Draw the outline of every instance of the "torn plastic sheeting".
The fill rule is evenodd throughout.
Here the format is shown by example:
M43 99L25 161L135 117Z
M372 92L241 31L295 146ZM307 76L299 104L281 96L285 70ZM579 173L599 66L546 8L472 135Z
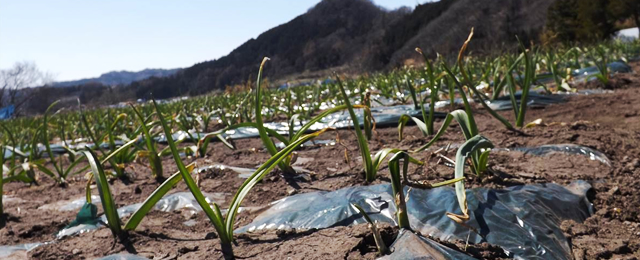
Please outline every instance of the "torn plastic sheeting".
M396 126L400 117L405 114L422 119L422 113L420 109L415 109L413 104L408 105L382 106L375 106L370 109L378 127L392 126ZM350 116L347 111L341 111L329 115L311 126L307 132L317 131L329 127L343 129L352 127L352 122ZM552 104L560 103L565 101L566 94L545 94L539 90L530 90L527 105L530 107L543 107ZM251 127L243 127L225 132L222 136L231 139L253 138L259 136L258 130ZM512 110L512 105L509 96L503 96L495 100L491 101L486 100L487 104L494 110ZM264 124L265 127L273 130L283 135L289 135L289 122L270 122ZM176 140L192 141L187 133L183 131L178 131L171 136ZM441 108L450 105L450 100L441 100L436 103L435 108ZM355 109L360 125L363 126L363 113L362 109ZM596 94L601 92L595 91L580 91L575 94ZM435 111L435 117L442 118L446 118L446 113ZM190 134L197 138L205 136L205 133L197 133L193 132ZM521 91L518 91L515 96L518 104L520 102L521 96ZM162 135L155 139L159 142L166 142L166 138ZM294 126L294 131L298 131L305 121ZM457 104L462 104L462 100L458 98L453 101ZM425 108L428 112L428 104L425 104Z
M5 147L7 146L2 146L0 149L1 149L4 151L2 152L5 159L7 159L11 157L13 153L13 147L11 148ZM20 151L20 150L16 148L16 154L18 155L23 154L24 156L24 153Z
M8 195L2 195L1 194L3 203L20 203L25 202L25 200Z
M467 189L467 196L471 219L466 223L478 230L486 240L446 217L447 212L460 213L455 191L451 186L426 190L412 189L407 195L408 200L407 207L411 226L415 230L442 240L450 240L454 239L464 241L469 237L471 243L480 243L484 241L500 246L511 256L523 258L546 258L571 259L570 247L559 226L562 221L569 219L582 223L592 212L591 204L586 200L586 192L591 186L583 181L577 181L566 187L554 184L516 186L501 190L494 190L483 188ZM395 224L393 216L396 210L391 195L391 186L386 184L371 186L350 187L332 192L316 192L296 195L282 199L273 203L272 207L254 219L252 223L235 231L236 233L249 232L260 229L282 229L291 228L300 229L323 228L348 225L365 222L351 206L351 202L360 205L374 221L382 221Z
M414 110L412 105L398 105L400 106L386 107L376 107L371 109L372 114L378 126L392 125L396 125L399 119L402 114L408 114L417 117L421 117L421 110ZM341 111L329 115L312 125L308 130L308 132L314 132L329 127L341 129L352 127L352 123L349 114L345 111ZM257 137L260 136L256 128L239 128L238 129L227 131L224 136L234 139ZM264 126L277 132L284 135L288 135L289 131L289 127L288 122L271 122L269 123L265 123ZM361 125L363 125L363 113L362 109L356 109L356 114ZM294 131L298 131L305 122L300 123L294 126ZM435 115L444 118L447 114L439 112Z
M156 203L153 209L168 212L182 209L186 209L190 210L192 215L203 210L190 192L178 192L172 194L166 195ZM61 238L63 237L95 230L103 226L100 222L96 225L86 224L82 224L59 231L56 237ZM118 215L122 218L131 215L142 206L142 202L118 208ZM215 201L217 203L225 202L226 194L222 193L203 193L208 203L211 204ZM108 223L106 216L103 215L99 218L102 223Z
M393 106L374 106L371 111L378 127L397 126L400 117L405 114L422 119L422 114L421 110L414 109L414 105L397 105ZM353 126L350 116L347 111L341 111L329 115L320 121L312 125L307 132L314 132L329 127L340 129L345 129ZM538 90L531 90L528 96L527 107L544 107L551 104L562 103L567 93L555 94L544 94ZM244 127L227 131L221 135L223 138L238 139L259 137L258 129L250 127ZM509 96L503 96L493 101L485 100L489 107L497 111L512 110L512 105ZM289 126L288 122L270 122L264 124L265 127L273 130L285 136L289 134ZM172 134L173 140L180 140L192 142L191 136L200 139L208 133L198 133L191 131L191 135L181 130ZM61 144L50 144L53 155L63 154L67 152ZM91 143L82 143L69 146L72 150L77 150L88 146L94 149L95 145ZM583 94L587 95L591 94L610 93L606 91L590 90L581 90L576 93L570 94ZM450 105L450 100L441 100L436 103L435 108L441 108ZM364 126L362 109L356 109L355 112L361 126ZM162 134L155 138L155 142L166 143L166 137ZM44 145L39 144L38 151L44 157L48 156L45 152ZM447 114L435 111L434 115L438 118L445 118ZM12 153L10 149L5 149L4 154L6 159L10 158ZM521 91L518 91L515 96L518 106L521 99ZM103 142L100 146L104 149L110 149L109 144ZM303 123L295 125L293 130L298 131ZM116 148L125 143L116 139ZM458 98L453 101L457 104L462 104L462 100ZM27 157L30 152L23 152ZM424 107L427 111L429 107Z
M401 229L394 243L390 247L392 253L377 259L380 260L405 259L448 259L455 260L459 259L466 260L470 260L474 258L462 253L442 245L428 238L416 234L409 230Z
M559 92L559 94L547 94L543 89L533 89L529 91L527 106L533 108L545 107L552 104L563 103L567 95L584 95L608 93L612 93L611 91L601 90L580 90L575 93L571 93ZM512 110L513 107L509 96L501 96L495 100L484 100L491 109L498 111ZM435 107L438 108L444 107L450 105L450 100L442 100L437 102ZM516 102L519 107L521 100L522 91L517 91L515 95ZM455 104L462 104L462 100L458 98L454 100ZM471 102L478 102L474 100L468 100ZM421 118L421 114L415 117Z
M306 147L317 148L325 146L332 146L336 145L336 141L334 140L315 140L311 140L306 142L300 145L300 147ZM276 148L281 149L285 148L285 144L283 142L279 142L277 143L276 144Z
M588 157L591 160L596 160L601 162L611 167L611 163L607 156L600 152L596 150L586 147L573 144L560 144L558 145L544 145L536 147L525 147L507 148L503 148L500 150L510 151L510 150L522 152L526 154L530 154L538 156L544 156L549 155L555 153L563 153L575 155L580 155Z
M43 245L43 243L28 243L26 244L13 245L5 246L0 246L0 258L8 257L9 256L15 253L20 251L24 251L28 252L38 247L39 246Z
M534 147L499 148L493 148L492 151L495 152L512 152L514 151L537 156L546 156L551 155L555 153L562 153L570 155L575 155L588 157L591 160L596 160L601 162L611 167L611 162L607 156L601 152L587 147L573 144L553 144L551 145L545 145ZM437 148L433 147L427 149L427 151L433 151L447 147L450 149L454 149L458 148L462 144L451 144L446 146Z
M561 94L574 95L584 95L603 94L611 94L615 92L611 90L601 89L580 89L582 90L577 90L577 92L560 92Z
M67 153L67 151L61 143L54 144L50 144L50 148L53 154L56 155ZM68 145L67 147L72 150L78 150L83 149L87 146L93 149L95 148L95 144L91 143L81 143L74 145ZM41 153L43 157L48 157L48 154L46 152L46 147L42 144L38 144L38 153ZM110 149L110 145L107 143L101 143L100 146L103 149ZM118 140L114 142L116 147L122 146L125 142ZM31 152L24 152L28 156Z
M561 103L565 101L563 95L553 95L542 94L535 90L530 90L528 96L527 106L532 108L539 107L544 107L551 104ZM509 96L502 96L497 99L492 101L486 101L490 108L497 111L507 110L511 110L513 107ZM519 91L514 94L518 107L520 104L522 93L523 92Z
M182 130L175 132L172 135L172 139L175 141L193 141L190 137L189 133L190 134L199 139L205 136L208 133L196 133L195 131L191 131L188 133ZM165 135L163 134L159 134L158 136L154 138L156 142L163 143L167 143L167 140Z
M215 164L213 165L205 166L197 168L195 172L199 173L203 173L209 170L223 170L228 169L233 171L237 173L239 178L246 179L252 176L257 169L251 168L244 168L224 165L222 164ZM291 166L299 174L293 177L296 178L305 178L304 174L310 174L314 173L310 171L301 167L295 166Z
M633 71L631 67L629 65L622 61L618 60L610 63L609 62L607 66L608 68L610 73L629 73ZM585 67L587 68L577 69L573 71L572 70L572 75L576 76L587 75L591 75L599 73L598 67L596 66Z
M53 154L56 155L67 153L67 151L62 144L58 143L54 144L50 144L50 148ZM78 150L83 149L87 146L93 149L95 148L95 144L91 143L81 143L73 145L66 146L72 150ZM46 158L49 156L46 151L46 147L42 144L37 144L37 153L41 155L42 157ZM23 151L17 148L16 149L16 154L21 157L27 157L31 155L31 151ZM4 148L4 155L5 159L10 159L13 153L12 149ZM106 143L101 143L100 147L104 149L110 149L110 145ZM116 140L115 142L116 148L121 146L125 143L119 140Z
M598 74L600 72L596 66L591 66L583 68L579 69L575 69L570 73L579 80L585 79L591 76ZM628 73L633 72L631 68L628 64L623 61L618 60L608 64L608 69L610 73ZM543 84L554 83L553 74L547 72L547 73L536 74L536 81ZM521 79L521 75L516 75L515 79L519 80Z
M581 81L588 80L590 77L600 73L597 66L593 66L573 70L571 73L575 78L575 81ZM608 64L608 69L611 74L618 73L628 73L633 72L631 68L628 64L623 61L618 60ZM553 77L552 73L546 72L548 73L544 73L536 75L536 81L542 84L555 83ZM516 75L515 79L520 80L521 76Z
M72 211L80 209L86 202L86 197L76 199L72 200L60 201L43 205L43 206L38 207L38 210L49 210L68 211ZM93 204L101 204L100 197L97 195L91 195L91 197Z
M203 173L209 170L218 170L222 171L228 169L233 171L239 174L238 177L241 178L246 179L250 177L254 173L256 169L245 168L229 166L221 164L214 164L216 165L212 165L200 167L195 170L195 172L199 173Z
M370 109L378 127L397 126L400 117L405 114L422 119L422 112L412 105L376 106ZM353 125L350 116L347 111L341 111L329 115L311 126L307 132L314 132L329 127L340 129L351 128ZM528 96L527 106L532 107L543 107L552 104L564 102L564 97L568 94L543 94L537 90L531 90ZM250 127L244 127L226 131L222 136L223 138L238 139L259 137L258 129ZM487 104L494 110L500 111L512 109L512 105L508 96L504 96L492 101L486 100ZM264 124L265 127L273 130L285 136L289 134L289 126L288 122L270 122ZM190 132L191 135L183 131L178 131L172 134L173 140L180 140L192 142L191 136L200 139L208 133L202 133ZM66 153L66 151L61 144L51 144L51 148L54 155ZM441 108L450 105L450 100L441 100L436 103L435 108ZM364 126L362 109L356 109L355 112L361 126ZM90 143L83 143L70 146L71 149L78 149L83 148L87 145L93 149L94 145ZM608 93L594 90L580 90L577 94L589 94ZM166 137L162 134L155 138L155 142L166 143ZM446 113L436 111L434 114L436 118L446 118ZM47 156L43 145L39 145L38 150L43 156ZM521 98L521 91L516 92L516 101L519 105ZM295 125L293 130L298 131L305 122ZM12 152L7 149L4 154L6 158L10 158ZM109 149L109 145L102 142L101 147L105 149ZM125 143L116 139L117 148ZM457 104L462 104L462 100L458 98L453 101ZM425 108L428 112L428 103ZM30 152L24 152L27 156Z
M599 69L595 66L590 66L592 67L588 67L572 71L572 75L574 76L574 81L587 81L593 78L591 77L600 73ZM622 61L615 61L608 64L607 66L610 74L619 73L628 73L632 72L632 68L629 65Z
M453 188L419 191L415 189L408 195L411 199L408 204L411 220L421 225L418 229L424 234L428 234L443 240L456 239L464 241L470 234L470 242L475 243L488 242L502 247L509 256L530 259L539 258L570 259L572 255L571 249L560 227L561 221L570 219L580 223L592 214L592 207L586 198L586 193L591 187L587 182L577 181L566 187L555 184L517 186L502 190L493 190L482 188L468 190L467 195L471 218L467 224L475 228L484 238L455 223L444 216L446 212L454 212L459 213L455 192ZM435 210L415 213L411 214L411 209L421 207ZM440 199L435 202L434 197Z
M397 125L399 119L404 113L414 117L421 118L422 114L421 110L416 110L413 105L397 105L386 107L377 107L371 108L371 112L376 122L376 126L382 126ZM329 115L312 125L307 132L314 132L329 127L341 129L352 127L351 117L347 111L341 111ZM234 139L250 138L259 136L258 130L251 127L244 127L225 132L222 137ZM288 122L271 122L263 124L265 127L273 130L283 135L288 135L289 131L289 126ZM175 139L178 140L192 141L184 131L178 131L171 136ZM363 113L362 109L354 109L362 127L363 124ZM294 131L298 131L305 122L304 121L294 126ZM155 139L159 142L166 142L166 138L162 135ZM436 112L435 116L441 118L446 117L446 113ZM201 137L205 135L204 133L197 134L193 133L192 135Z
M3 149L3 153L5 160L8 159L10 159L13 154L13 147L9 148L9 146L4 146L0 149ZM28 157L30 153L28 152L24 152L17 148L15 148L16 156L17 157Z
M365 222L350 205L350 202L357 202L366 212L376 212L369 215L372 220L388 222L396 224L392 217L396 208L388 203L393 200L390 194L385 192L389 185L374 185L376 186L353 187L337 190L333 192L317 192L305 193L284 198L271 203L271 208L264 213L257 216L251 224L237 229L234 233L250 232L263 229L278 229L297 228L301 229L324 228L335 226L343 226Z

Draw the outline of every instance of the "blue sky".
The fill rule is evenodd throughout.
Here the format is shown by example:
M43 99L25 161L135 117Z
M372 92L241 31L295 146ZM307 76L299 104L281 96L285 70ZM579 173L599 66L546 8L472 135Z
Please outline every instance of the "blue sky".
M236 47L268 29L284 23L305 12L320 0L272 0L268 1L252 0L237 1L205 0L174 1L164 0L106 0L102 1L76 0L0 0L0 69L6 69L19 61L34 61L41 70L54 74L57 81L94 77L106 72L116 70L141 70L145 68L166 68L187 67L196 63L224 56ZM427 0L373 0L378 5L390 9L406 6L412 7Z

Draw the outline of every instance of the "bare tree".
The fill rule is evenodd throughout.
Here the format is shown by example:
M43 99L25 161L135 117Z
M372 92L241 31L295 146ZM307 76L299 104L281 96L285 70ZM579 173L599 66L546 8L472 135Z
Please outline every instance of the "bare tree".
M53 82L53 77L50 73L45 73L39 70L34 62L25 61L15 63L12 68L4 70L0 70L0 108L6 106L13 105L16 111L30 99L35 92L28 88L43 86Z

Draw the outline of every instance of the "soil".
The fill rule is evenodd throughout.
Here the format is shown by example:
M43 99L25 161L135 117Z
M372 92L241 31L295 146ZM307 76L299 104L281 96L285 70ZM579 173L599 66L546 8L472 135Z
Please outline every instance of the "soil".
M610 85L602 86L594 83L580 84L577 88L605 88L614 90L603 94L567 96L567 102L527 111L527 122L540 118L543 123L516 133L507 130L478 105L474 111L480 132L501 148L528 147L550 144L577 144L601 151L611 160L611 166L577 155L554 154L542 157L518 153L494 152L490 158L492 174L481 180L468 176L466 186L500 188L531 183L552 183L566 184L579 179L588 181L594 188L589 194L595 213L582 224L567 220L561 226L570 242L575 259L637 259L640 255L640 169L640 62L631 63L634 73L615 75ZM122 241L115 240L108 229L103 228L96 231L65 238L39 247L29 252L18 252L8 258L65 259L86 259L121 253L129 253L155 259L211 259L222 258L220 246L213 227L202 213L191 215L181 211L171 212L152 211L135 231ZM238 214L237 227L248 224L271 202L294 194L318 191L331 191L354 185L365 185L355 134L348 129L324 133L317 140L337 140L337 145L305 147L298 150L296 165L311 172L295 176L287 175L275 170L253 189L242 204L255 210ZM234 252L238 259L373 259L377 255L372 233L365 225L314 230L265 231L238 235ZM59 211L42 205L84 197L86 181L82 175L69 179L67 187L61 187L42 174L37 185L7 183L4 187L5 197L4 206L6 214L0 224L0 245L14 245L26 243L54 241L55 233L75 218L76 211ZM212 143L205 158L185 158L185 162L195 161L198 166L217 164L253 168L270 158L258 138L235 140L236 150L231 150L218 143ZM141 202L159 185L143 161L126 165L131 178L127 180L112 180L111 190L119 207ZM200 185L204 192L226 194L226 200L217 201L221 208L226 208L236 190L245 181L229 170L208 170L198 175ZM369 144L372 152L385 148L415 149L428 141L415 126L407 126L404 140L398 141L397 128L379 128ZM432 152L425 151L414 155L427 163L423 166L410 168L410 178L417 181L438 182L452 178L454 171ZM506 257L500 248L486 243L466 246L464 241L439 241L444 245L481 259L493 259ZM463 135L457 126L452 126L434 147L463 143ZM395 227L380 225L387 244L392 242L398 231ZM165 176L177 171L173 158L168 157L163 160ZM389 183L388 169L383 166L375 183ZM449 158L455 157L455 148L440 153ZM502 111L502 115L514 122L512 111ZM181 183L174 190L187 191L186 186ZM195 226L183 225L189 219L195 220Z

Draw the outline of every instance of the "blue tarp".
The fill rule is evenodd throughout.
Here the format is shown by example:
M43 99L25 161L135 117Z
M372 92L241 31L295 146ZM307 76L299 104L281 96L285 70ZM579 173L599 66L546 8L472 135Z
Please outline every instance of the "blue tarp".
M15 110L15 109L14 105L9 105L9 106L1 108L0 109L0 120L5 120L11 118Z

